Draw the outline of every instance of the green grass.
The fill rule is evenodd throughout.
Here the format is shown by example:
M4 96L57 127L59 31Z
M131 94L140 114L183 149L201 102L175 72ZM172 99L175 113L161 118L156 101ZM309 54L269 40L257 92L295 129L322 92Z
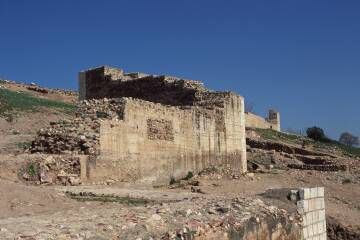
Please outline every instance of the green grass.
M353 156L360 157L360 148L353 147L342 144L339 142L334 140L330 140L332 141L328 143L319 142L315 142L315 147L318 148L331 148L336 149L336 150L341 152L345 155L352 157Z
M252 130L256 131L261 137L267 140L271 140L284 141L291 143L298 144L302 144L304 140L306 143L310 143L314 141L313 140L303 136L293 134L289 134L280 132L270 129L265 129L253 128Z
M46 99L38 98L26 93L20 93L5 89L0 89L0 115L7 118L13 115L10 114L16 112L31 111L36 112L42 107L51 108L59 110L69 114L74 112L75 108L75 105L59 101L50 100Z
M26 171L29 175L32 178L36 178L38 175L40 170L39 168L39 164L35 163L28 163L27 168L26 166Z
M18 142L17 145L18 148L21 149L27 149L31 146L32 142Z
M360 148L353 147L342 144L337 141L333 140L329 140L329 142L325 142L315 141L307 137L293 134L288 134L280 132L270 129L261 129L255 128L251 130L255 130L263 139L270 140L280 141L295 144L302 145L304 142L306 146L313 146L317 150L321 151L326 152L331 149L333 149L345 155L352 157L360 157Z

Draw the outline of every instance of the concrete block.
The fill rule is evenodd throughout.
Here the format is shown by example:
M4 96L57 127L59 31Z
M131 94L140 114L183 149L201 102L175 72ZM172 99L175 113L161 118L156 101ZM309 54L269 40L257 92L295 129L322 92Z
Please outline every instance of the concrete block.
M307 226L308 224L307 219L305 215L303 215L302 218L302 226Z
M306 200L301 200L297 202L297 209L299 214L303 214L307 212L308 212L308 201Z
M314 224L313 225L313 229L314 235L318 235L320 233L319 229L320 230L318 227L318 224L316 223Z
M318 226L319 233L324 233L325 231L323 226L323 222L320 222L316 225L318 225L317 228Z
M324 233L322 233L319 238L319 240L327 240L327 237L326 232Z
M306 218L307 225L311 225L312 224L311 213L307 213L303 216Z
M321 205L321 209L325 209L325 199L324 198L320 198Z
M310 190L311 194L310 192L311 196L311 198L317 198L318 194L318 192L317 188L311 188Z
M319 221L319 212L318 211L314 211L313 213L312 211L313 217L313 222L315 223Z
M326 217L324 208L323 210L320 210L319 213L319 220L321 221L325 221Z
M308 202L308 211L312 211L316 210L316 199L311 199L307 200Z
M309 224L312 224L314 221L314 216L313 212L308 212L310 213L306 213L308 214L308 218Z
M321 198L317 198L313 200L315 200L315 209L313 210L317 210L321 209Z
M299 191L299 193L300 199L304 200L312 198L311 197L311 193L309 188L301 188Z
M318 190L318 197L324 197L324 187L319 187L317 188Z
M314 235L313 228L313 227L314 226L310 225L307 227L308 231L308 236L311 237Z
M302 234L304 239L308 238L309 236L308 232L308 228L306 227L305 226L302 230Z

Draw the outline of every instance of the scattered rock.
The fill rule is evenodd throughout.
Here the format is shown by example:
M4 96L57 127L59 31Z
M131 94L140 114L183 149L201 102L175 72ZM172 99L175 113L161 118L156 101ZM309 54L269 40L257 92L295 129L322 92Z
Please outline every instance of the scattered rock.
M158 214L154 214L151 216L151 220L158 221L159 221L163 218Z

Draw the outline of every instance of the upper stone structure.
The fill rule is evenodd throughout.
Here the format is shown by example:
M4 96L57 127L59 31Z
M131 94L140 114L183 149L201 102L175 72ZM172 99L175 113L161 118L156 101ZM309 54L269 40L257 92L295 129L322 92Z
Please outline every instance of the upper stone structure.
M197 81L183 79L171 76L160 75L160 76L141 73L125 73L122 69L105 66L98 67L86 70L79 73L79 96L80 100L89 99L124 97L131 97L168 105L173 105L177 106L184 105L192 105L203 100L210 91L205 88L201 82Z
M166 182L172 179L180 179L190 172L196 173L208 167L216 165L229 165L236 175L247 171L246 154L244 105L244 98L232 92L218 92L207 89L201 82L163 75L153 75L141 73L125 73L122 69L103 66L79 72L79 78L80 100L84 100L85 105L91 103L93 110L101 103L101 108L108 109L118 109L115 118L103 118L96 127L96 140L99 139L89 153L95 153L97 161L89 161L89 176L93 179L111 177L120 179L147 182ZM97 116L112 116L111 113L94 110ZM73 148L82 151L82 146ZM82 109L84 113L91 109Z

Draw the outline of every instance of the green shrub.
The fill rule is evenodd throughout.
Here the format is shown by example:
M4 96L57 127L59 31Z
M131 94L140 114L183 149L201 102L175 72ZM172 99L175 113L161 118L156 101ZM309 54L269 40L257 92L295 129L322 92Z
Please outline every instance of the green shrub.
M187 174L187 177L186 175L184 179L183 177L183 180L187 180L191 179L194 175L193 176L193 172L189 171Z
M172 185L176 183L177 182L173 176L170 178L170 180L169 184Z
M36 178L38 176L39 172L39 165L35 163L29 163L27 167L27 172L31 178Z

